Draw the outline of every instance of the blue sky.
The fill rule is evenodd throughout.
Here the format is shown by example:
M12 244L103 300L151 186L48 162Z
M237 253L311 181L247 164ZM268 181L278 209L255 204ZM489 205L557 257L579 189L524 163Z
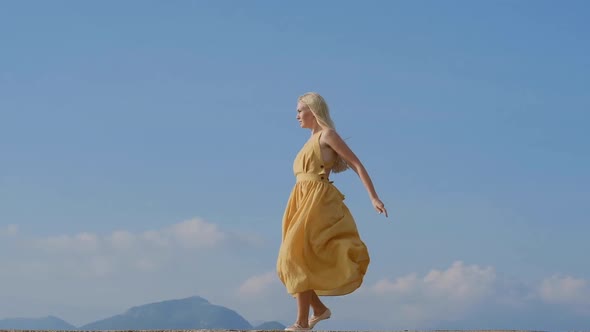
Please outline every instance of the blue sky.
M579 329L590 325L589 197L590 48L586 42L589 5L583 1L387 1L353 2L127 1L123 2L15 1L0 4L0 263L5 270L0 277L0 305L0 318L57 315L76 326L119 313L136 304L197 295L240 312L247 320L279 320L286 324L294 321L296 305L273 274L283 210L293 184L292 159L310 134L295 121L297 96L309 91L321 92L329 104L338 130L366 166L391 217L377 216L360 181L352 171L333 176L355 218L373 259L362 288L350 296L326 299L335 315L322 329L478 328Z

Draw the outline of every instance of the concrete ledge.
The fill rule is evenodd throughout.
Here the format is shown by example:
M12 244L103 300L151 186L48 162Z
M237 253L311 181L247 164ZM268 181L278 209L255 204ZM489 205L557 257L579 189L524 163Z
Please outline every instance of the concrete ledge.
M0 332L65 332L103 332L107 331L114 332L270 332L268 331L285 332L282 330L242 330L212 329L181 330L11 330L4 330L0 329ZM312 330L315 332L547 332L549 331L527 330L378 330L340 330L336 331L328 330Z

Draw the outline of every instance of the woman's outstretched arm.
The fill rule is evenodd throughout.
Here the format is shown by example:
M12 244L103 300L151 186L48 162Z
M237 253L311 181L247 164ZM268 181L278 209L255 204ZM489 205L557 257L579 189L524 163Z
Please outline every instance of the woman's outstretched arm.
M372 203L377 212L382 213L387 217L387 211L384 206L383 202L379 199L371 179L368 173L362 163L335 130L331 129L326 129L323 135L324 140L338 155L342 157L357 174L360 178L368 193Z

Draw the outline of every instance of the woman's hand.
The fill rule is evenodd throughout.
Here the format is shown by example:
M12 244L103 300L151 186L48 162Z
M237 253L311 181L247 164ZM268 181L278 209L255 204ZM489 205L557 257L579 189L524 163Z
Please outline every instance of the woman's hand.
M384 206L383 202L378 198L373 198L371 201L376 211L380 214L384 213L387 218L388 216L387 211Z

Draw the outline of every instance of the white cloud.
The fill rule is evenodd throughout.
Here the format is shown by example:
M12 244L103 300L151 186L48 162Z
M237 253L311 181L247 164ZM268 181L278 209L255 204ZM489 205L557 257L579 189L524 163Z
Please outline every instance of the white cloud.
M198 218L184 221L160 230L149 230L142 233L138 237L152 246L161 247L169 247L178 246L186 249L209 248L217 246L223 243L228 238L228 234L223 232L218 229L217 225L210 223Z
M123 231L119 230L114 232L108 237L108 241L113 248L121 250L131 249L135 244L137 236L132 233L127 231Z
M194 219L178 223L164 230L163 234L172 238L176 242L185 247L188 248L213 247L222 242L227 236L219 230L215 224L208 223L200 219L196 218Z
M422 278L414 273L400 277L392 281L385 279L380 280L373 285L369 287L369 293L377 296L378 300L384 303L383 305L389 308L393 307L403 314L405 320L410 324L441 319L456 319L464 316L472 310L476 305L480 304L493 294L496 278L496 273L492 267L481 267L477 265L465 265L460 261L456 261L446 270L433 269Z
M18 226L14 224L10 224L3 227L0 227L0 236L16 236L18 233Z
M491 293L496 276L494 269L491 267L482 268L477 265L465 266L459 261L454 263L450 268L444 271L434 270L430 271L423 280L427 292L435 296L447 297L456 301L467 302L476 301L483 298Z
M267 292L274 286L278 286L278 277L276 272L268 272L261 275L253 276L248 279L240 286L239 291L239 295L259 296L263 293Z
M386 279L383 279L377 282L372 288L375 292L380 294L385 292L402 293L408 293L412 291L417 288L420 281L415 274L411 274L406 276L398 278L392 282Z
M62 250L72 252L92 252L98 250L100 239L95 234L84 232L76 235L75 236L65 235L52 236L45 238L35 240L36 245L44 250L55 251Z
M141 234L141 238L146 241L148 243L157 247L165 247L169 245L169 239L165 236L160 231L156 231L150 230L151 231L146 231Z
M575 278L570 276L552 276L543 280L538 289L538 294L543 301L550 304L564 305L569 306L578 311L590 314L590 287L588 282L584 279Z
M425 297L434 298L446 298L454 300L458 302L470 302L478 300L489 294L492 290L496 277L493 267L482 268L477 265L465 266L461 261L453 262L451 267L443 271L434 269L422 278L418 278L416 274L412 274L398 278L393 281L386 279L381 280L371 287L376 294L392 293L407 294L418 293Z
M14 273L24 273L32 269L41 270L56 277L62 277L66 274L84 278L103 277L125 271L129 272L162 271L168 266L178 265L182 261L187 260L193 263L199 257L203 260L203 255L210 254L210 250L214 248L244 250L244 245L253 247L257 244L240 241L238 247L226 246L233 241L239 241L245 234L237 233L227 233L220 230L217 225L198 218L194 218L159 229L134 232L123 230L116 230L109 234L103 235L87 232L81 232L75 235L65 234L42 237L29 237L19 234L18 245L29 251L26 259L13 259ZM19 230L15 224L0 228L0 235L16 236ZM34 262L48 262L40 265Z
M84 232L73 236L65 234L38 239L34 240L37 246L44 250L55 251L80 252L98 252L101 247L105 250L126 251L134 248L139 249L149 246L190 249L209 248L222 244L224 240L228 238L227 234L219 230L217 225L196 218L190 220L184 221L159 230L151 230L136 234L123 230L118 230L106 236L100 236L92 233Z

